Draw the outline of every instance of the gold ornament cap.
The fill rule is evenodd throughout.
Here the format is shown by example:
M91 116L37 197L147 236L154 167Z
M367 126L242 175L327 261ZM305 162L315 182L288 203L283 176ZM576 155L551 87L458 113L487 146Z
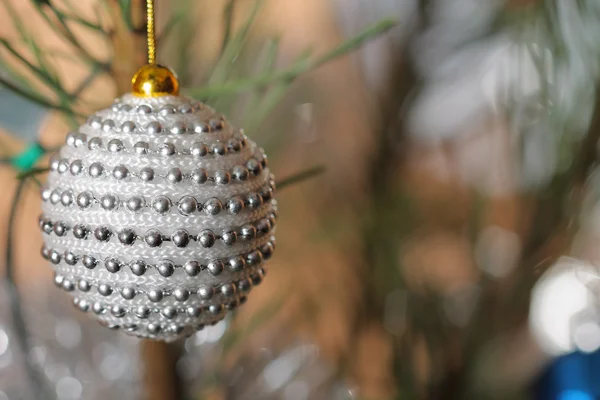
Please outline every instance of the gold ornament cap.
M175 96L179 94L179 83L175 74L169 68L154 64L148 64L139 69L132 78L132 93L137 96L142 97L157 97L169 95L173 95Z

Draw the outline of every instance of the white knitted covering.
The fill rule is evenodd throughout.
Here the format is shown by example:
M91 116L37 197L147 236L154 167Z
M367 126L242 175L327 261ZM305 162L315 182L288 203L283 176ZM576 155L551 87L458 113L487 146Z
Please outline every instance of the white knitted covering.
M261 281L265 271L263 264L275 248L273 234L276 217L273 177L269 172L262 150L208 106L184 97L167 96L154 98L141 98L128 94L117 100L111 108L98 112L76 131L67 135L67 143L52 161L47 186L42 190L43 208L40 224L45 240L43 255L54 264L56 285L73 294L75 304L80 310L94 314L106 327L121 328L132 335L170 341L188 335L208 324L221 320L226 312L243 302L250 289ZM193 203L192 210L184 209L185 201ZM162 243L152 243L157 234ZM159 231L148 237L149 230Z

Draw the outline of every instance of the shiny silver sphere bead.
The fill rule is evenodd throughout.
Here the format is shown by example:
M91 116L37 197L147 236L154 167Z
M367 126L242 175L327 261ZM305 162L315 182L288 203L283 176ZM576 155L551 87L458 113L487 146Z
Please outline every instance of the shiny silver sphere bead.
M208 148L204 143L200 142L196 142L194 143L193 143L190 149L190 154L194 157L198 158L206 156L208 153Z
M133 133L136 129L136 125L134 122L130 121L125 121L121 126L121 131L124 133Z
M147 264L144 261L140 260L135 260L137 261L133 261L130 265L130 268L133 274L137 276L141 276L145 274L147 268Z
M202 184L206 183L208 179L208 175L206 170L202 168L198 168L193 171L191 176L192 180L198 184Z
M121 243L125 245L133 245L137 237L135 233L132 229L127 228L122 230L118 233L118 238Z
M126 312L126 311L122 306L118 305L114 305L111 309L111 314L116 317L119 318L125 316Z
M95 162L90 165L90 166L88 170L91 177L95 178L100 177L103 173L104 172L104 168L101 163Z
M191 196L184 196L179 200L178 207L179 212L183 215L189 215L193 213L197 210L198 204L195 198Z
M62 222L58 222L54 224L54 229L53 227L54 232L57 236L61 237L65 235L67 231L67 229L66 225Z
M159 134L162 132L162 128L161 124L157 121L153 121L146 125L146 129L147 133L152 135Z
M115 128L115 126L116 126L114 121L110 119L108 119L103 122L102 127L103 131L108 132L109 132Z
M215 243L216 239L214 233L209 230L205 230L200 233L197 240L200 243L202 247L208 248L212 247Z
M196 133L205 133L209 132L209 128L208 125L202 122L195 122L193 126L193 131Z
M60 275L55 274L53 280L55 285L59 287L62 287L62 284L64 280L64 277Z
M172 235L171 240L175 246L181 248L185 247L189 244L190 238L189 234L186 230L182 229L180 229L175 231Z
M54 251L52 251L50 255L50 260L52 263L56 265L60 263L62 257L61 256L58 252Z
M219 199L215 198L209 198L205 203L203 207L204 212L209 215L214 215L212 216L218 215L221 211L223 207L222 204Z
M123 150L124 146L122 141L118 139L112 139L108 142L107 146L108 150L113 153L117 153Z
M175 154L176 152L175 146L171 143L163 143L163 144L159 146L158 151L161 156L171 156Z
M149 182L153 180L155 176L155 173L153 169L149 167L146 167L142 169L139 174L140 178L144 181Z
M157 324L153 323L149 324L148 323L147 329L149 333L155 335L161 332L161 326Z
M251 291L252 287L252 283L250 279L242 279L237 282L237 288L239 291L243 293L247 293Z
M65 262L69 265L76 265L77 263L77 258L73 253L69 252L65 252L64 257Z
M99 137L92 137L88 142L88 149L94 151L92 150L97 150L101 148L103 144L102 139Z
M111 286L105 283L101 283L103 284L98 285L98 291L101 295L106 296L108 296L112 294L113 292L113 290Z
M242 256L237 256L232 258L229 261L229 270L233 272L238 272L243 270L245 266L245 262Z
M214 288L210 286L203 286L205 287L200 287L198 290L198 296L203 300L207 301L212 299L214 295Z
M217 171L216 170L214 179L217 184L226 184L230 183L231 180L231 176L229 172L223 171Z
M241 236L243 240L250 241L256 238L256 228L252 225L248 224L243 226L240 230L240 236Z
M171 201L168 197L163 195L158 195L160 196L155 197L152 202L152 207L154 211L160 214L166 214L170 209L172 205Z
M133 196L126 201L126 209L132 212L139 212L144 206L144 201L142 197L140 196Z
M148 318L148 317L150 314L150 310L148 307L144 306L139 306L135 309L134 313L137 317L143 319Z
M76 224L73 228L73 234L75 238L80 239L85 239L88 233L88 231L87 227L81 224Z
M169 182L174 183L178 183L182 181L183 177L180 169L175 167L176 168L171 168L167 173L166 177Z
M175 134L180 135L186 133L187 129L185 124L183 122L179 121L176 121L172 126L170 130L172 134Z
M152 302L160 302L163 298L163 294L162 290L155 289L151 289L153 290L148 291L147 295L149 300Z
M83 170L83 164L81 160L76 160L72 162L70 166L70 173L75 176L80 174Z
M62 174L68 171L70 165L68 161L63 159L64 160L59 161L58 168L57 166L57 171Z
M209 271L211 275L216 276L220 275L223 272L224 266L223 262L219 260L215 260L210 262L207 266L207 270Z
M237 239L237 233L234 231L227 231L229 232L224 232L221 237L223 241L226 245L230 246L236 243Z
M141 115L147 115L152 113L152 109L149 105L143 104L136 107L136 112Z
M113 170L113 175L115 179L120 180L124 179L128 177L129 173L128 169L123 165L117 165Z
M129 300L133 299L136 295L136 290L130 287L126 287L120 290L121 295L124 299Z
M226 206L228 212L232 214L239 214L244 208L244 203L243 201L240 197L236 196L229 199Z
M174 263L168 260L162 260L164 261L160 261L157 265L157 269L160 275L164 277L169 277L173 275L174 271Z
M118 260L114 258L109 258L107 259L106 259L104 264L107 271L111 272L112 273L116 273L120 270L121 266Z
M235 166L232 170L232 174L234 178L235 179L241 181L245 181L248 179L249 173L248 169L242 166Z
M102 242L106 242L109 241L112 233L111 232L108 227L102 226L101 227L97 227L94 231L94 237L98 240Z
M194 306L186 308L186 313L189 317L196 318L200 317L202 312L202 309L199 307L192 307Z
M247 199L248 207L252 209L258 209L263 203L262 198L256 193L252 193L248 195Z
M135 153L138 155L145 155L149 153L149 145L147 142L139 141L140 142L136 142L133 148L134 148Z
M223 305L221 304L213 304L208 307L209 312L214 315L218 315L222 313L224 309Z
M82 258L82 264L88 269L93 269L95 268L97 264L97 260L92 256L88 255L84 255Z
M159 109L159 114L163 116L167 116L171 114L174 114L175 110L173 105L168 104L163 106Z
M262 252L261 254L259 250L255 250L247 254L247 260L250 265L256 265L260 264L263 260Z
M92 305L92 310L94 313L99 315L104 313L106 310L103 304L99 302L94 302Z
M91 290L91 286L89 282L83 279L80 279L78 282L78 288L83 292L87 292Z
M111 211L117 208L118 202L116 196L108 194L109 195L104 195L100 200L100 204L103 209L109 211Z
M197 261L192 260L185 263L183 269L184 267L184 270L188 276L196 276L200 273L201 269L201 264Z
M220 292L223 297L232 297L235 295L236 291L236 286L231 283L224 283L220 288Z
M170 319L174 319L177 315L177 311L175 308L171 307L165 307L161 312L161 313L165 318Z
M255 176L259 175L262 170L262 166L260 162L254 158L251 158L251 159L247 161L246 166L251 173Z
M83 209L87 208L91 206L94 198L92 193L88 191L87 191L80 193L77 197L76 202L79 207Z
M215 155L222 156L227 154L227 149L225 145L223 143L217 142L218 143L213 143L211 146L211 152Z
M75 288L75 286L73 282L69 280L65 279L62 282L62 286L65 291L73 291Z
M61 195L59 191L57 190L53 190L50 196L50 200L52 204L56 204L60 201Z
M182 302L183 302L189 299L190 293L187 289L183 288L177 288L173 291L173 295L177 301Z
M65 191L61 196L61 204L63 204L65 206L70 206L73 202L73 192L71 191Z

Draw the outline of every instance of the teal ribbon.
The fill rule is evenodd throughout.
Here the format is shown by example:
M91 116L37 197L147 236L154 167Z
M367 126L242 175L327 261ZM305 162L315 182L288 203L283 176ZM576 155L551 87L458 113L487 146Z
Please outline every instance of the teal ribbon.
M37 142L30 145L22 152L11 159L11 165L15 168L21 171L26 171L32 168L39 160L45 153L44 148Z

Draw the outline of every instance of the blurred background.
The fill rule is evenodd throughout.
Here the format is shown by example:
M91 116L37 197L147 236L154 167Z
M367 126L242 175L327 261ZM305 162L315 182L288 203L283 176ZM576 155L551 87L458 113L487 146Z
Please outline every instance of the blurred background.
M177 71L186 94L207 102L223 113L265 149L277 179L324 167L324 173L279 189L278 248L265 282L236 314L176 345L175 368L183 399L533 399L590 400L600 398L600 321L598 259L600 180L597 171L600 112L596 96L600 57L600 0L158 0L159 61ZM143 372L155 360L140 350L140 341L103 328L74 309L67 297L52 287L52 269L38 254L43 242L36 222L40 211L39 184L43 184L47 155L63 144L67 132L128 89L131 75L144 60L143 0L2 0L0 7L0 186L0 267L9 267L8 282L0 286L0 399L121 399L150 398ZM21 312L25 326L14 314ZM12 289L13 277L20 297Z

